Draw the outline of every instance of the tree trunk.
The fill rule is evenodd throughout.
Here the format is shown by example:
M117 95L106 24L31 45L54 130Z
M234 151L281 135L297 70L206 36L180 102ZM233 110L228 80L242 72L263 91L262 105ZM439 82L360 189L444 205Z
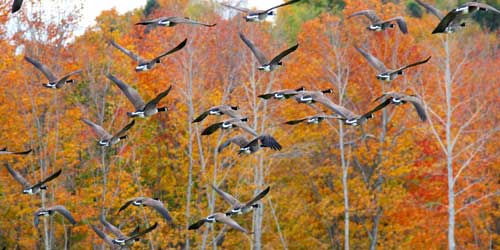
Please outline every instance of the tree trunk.
M186 218L186 230L189 226L190 210L190 205L191 197L193 182L193 166L194 162L193 157L193 129L191 121L193 118L194 109L193 106L193 98L192 83L193 79L192 74L192 59L193 55L192 51L188 49L188 53L189 53L188 57L187 80L187 92L186 96L188 101L188 138L189 136L188 149L189 164L188 173L188 180L186 200L186 210L185 214ZM189 234L186 234L185 243L185 249L188 250L190 249L190 241Z
M446 140L447 150L446 154L447 168L448 192L448 242L449 250L455 250L455 239L454 235L455 225L455 202L454 181L452 145L451 132L452 120L451 122L452 112L451 99L452 95L451 90L452 84L451 80L450 63L450 55L448 39L448 35L446 35L446 40L444 41L445 55L445 80L446 102L446 136Z
M341 159L342 173L343 199L344 197L344 249L349 250L350 246L349 239L349 208L348 185L348 166L345 159L344 139L343 122L339 120L339 139Z

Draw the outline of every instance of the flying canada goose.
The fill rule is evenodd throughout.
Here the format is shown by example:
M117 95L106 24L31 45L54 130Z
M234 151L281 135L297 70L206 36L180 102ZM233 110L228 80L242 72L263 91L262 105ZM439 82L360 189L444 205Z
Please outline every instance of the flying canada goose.
M104 227L112 233L115 237L120 238L126 238L125 234L117 227L112 224L106 220L104 213L101 213L99 216L99 220ZM131 235L138 232L138 226L131 234Z
M141 232L137 231L138 232L135 232L129 236L123 236L123 238L113 238L103 232L94 225L90 225L94 231L100 238L104 240L105 243L109 245L111 250L117 250L128 249L128 246L130 246L135 242L140 240L140 237L149 232L155 229L157 225L157 223L156 222L153 226Z
M107 78L114 82L122 91L134 106L136 110L133 112L127 112L128 117L139 117L143 118L151 116L160 112L164 112L168 110L167 107L157 107L157 105L161 99L168 95L172 87L173 86L169 86L169 88L159 94L153 99L146 103L144 101L140 96L136 90L114 76L110 74L106 74Z
M125 248L121 248L113 242L114 239L110 236L106 234L94 225L90 225L94 231L99 237L99 238L103 239L106 244L110 247L110 249L114 250L123 249L127 249ZM122 237L125 238L126 236Z
M231 216L235 214L242 214L247 213L254 209L259 208L260 206L257 202L261 199L267 195L270 190L269 186L254 197L252 199L245 203L241 203L241 202L231 195L227 193L212 185L211 185L214 190L228 203L231 205L230 211L226 213L226 215Z
M146 229L133 234L125 238L117 238L112 240L113 243L122 247L131 245L135 242L139 240L142 236L152 231L157 228L158 223L154 223L153 225Z
M226 115L233 118L237 118L242 117L239 111L239 107L237 106L233 106L222 104L224 105L215 106L205 111L196 118L193 122L194 123L200 122L204 120L208 115L215 115L217 116Z
M301 87L294 90L290 89L280 90L263 94L258 96L260 98L267 100L271 98L277 99L278 100L282 100L287 99L296 95L300 92L302 91L306 91L304 87Z
M42 190L47 190L47 186L45 184L50 181L56 178L60 175L62 171L61 169L59 170L47 177L43 180L33 185L30 184L20 173L15 170L7 163L4 164L8 171L18 183L20 183L23 187L23 194L28 194L32 195L38 193Z
M33 65L40 71L44 74L49 81L48 83L43 83L42 85L47 88L56 89L62 88L65 84L73 83L77 82L73 79L70 79L70 77L76 74L80 74L83 70L79 70L71 72L67 74L60 78L58 78L54 75L52 73L48 68L47 66L34 59L24 55L24 59Z
M383 94L375 99L374 102L381 101L381 102L378 106L373 109L373 112L377 111L391 104L398 105L404 104L408 102L412 103L419 116L422 121L426 121L427 118L423 102L420 98L414 95L407 95L402 93L394 92L389 92Z
M56 206L49 207L44 209L45 208L41 208L37 210L34 214L34 226L37 227L39 223L39 218L40 216L44 216L48 217L49 216L54 215L55 212L57 212L66 218L71 224L75 225L76 221L71 214L64 206L60 205L56 205Z
M206 128L202 131L201 135L210 135L215 132L219 129L226 130L234 128L239 127L245 130L249 130L253 131L246 123L249 119L245 117L243 118L233 118L225 120L221 122L215 123Z
M109 147L113 145L118 143L119 141L124 139L127 138L126 132L135 124L135 120L133 120L114 135L109 134L109 133L100 126L86 119L82 119L85 123L91 127L91 128L99 137L98 145L100 146L104 146Z
M103 232L94 225L91 225L91 227L94 231L100 238L104 240L105 243L109 246L111 250L117 250L121 248L113 242L114 239L108 235Z
M315 92L314 95L310 95L310 103L319 103L323 105L337 114L337 116L331 116L330 118L342 120L344 124L352 126L357 126L365 123L369 119L373 118L375 116L373 115L374 111L373 110L369 111L364 114L360 115L356 114L350 110L342 106L338 105L334 103L328 98L324 95L319 92Z
M228 147L231 143L239 146L240 148L238 154L252 154L259 150L259 149L264 147L268 147L274 150L281 150L281 145L271 136L267 134L263 134L256 137L250 141L245 137L241 135L233 137L227 140L218 147L218 152L221 152L224 148Z
M8 154L25 155L30 153L31 151L32 153L32 149L31 149L25 151L15 152L8 151L6 147L5 147L1 149L0 150L0 155Z
M407 34L408 32L407 25L403 17L399 16L395 17L385 20L381 20L375 13L375 11L371 10L364 10L353 13L348 18L348 19L352 17L357 16L363 15L367 17L370 21L371 25L367 27L368 30L375 31L382 31L387 29L388 28L393 28L394 26L393 22L396 22L398 26L402 33Z
M338 115L332 116L334 115L313 115L315 116L310 116L300 119L296 120L292 120L285 122L285 124L292 125L296 125L301 123L304 122L307 124L318 124L325 120L330 119L339 119Z
M187 39L183 41L178 45L174 48L162 54L151 60L148 60L144 59L130 51L121 46L112 40L109 41L111 45L112 45L119 50L137 62L138 62L138 64L135 68L136 72L146 71L151 69L157 64L161 62L161 58L162 58L168 55L176 52L180 50L186 45L187 41Z
M293 52L298 48L299 44L297 44L283 51L271 60L269 61L266 57L260 50L255 47L253 43L249 40L241 33L239 33L241 40L249 47L259 63L260 64L261 64L258 68L259 70L267 72L270 72L282 65L284 64L281 61L284 57Z
M157 211L159 213L168 221L166 222L172 223L172 218L162 202L156 199L154 199L146 197L136 197L134 198L129 200L119 209L118 213L130 206L131 204L135 206L147 206L151 207Z
M449 33L453 32L456 28L454 27L461 27L465 26L465 22L463 20L472 14L478 11L492 11L500 15L500 11L491 6L487 4L475 2L467 2L447 13L447 15L441 19L440 23L436 27L432 32L432 34L439 33Z
M124 234L116 227L107 221L106 220L102 213L99 218L104 227L113 233L117 238L113 238L108 235L104 233L95 226L91 225L93 229L99 237L103 239L112 249L121 249L124 247L132 245L136 241L138 241L140 237L149 232L153 230L157 227L157 223L141 232L138 226L128 237Z
M150 25L157 26L172 27L178 24L183 24L200 25L208 27L212 27L216 25L217 24L207 24L195 21L187 17L160 17L158 18L141 21L135 24L136 25Z
M324 89L326 90L316 91L302 91L293 97L299 103L303 103L310 104L316 102L315 99L317 99L326 94L333 93L333 90L331 89Z
M433 6L420 0L416 0L416 2L422 6L429 12L436 16L440 21L444 18L444 16L441 11L436 8ZM450 22L446 28L444 32L448 33L452 33L465 26L465 22L462 22L462 20L457 20L459 21Z
M12 6L11 13L14 13L20 10L23 0L14 0Z
M244 13L247 15L244 17L247 22L255 22L264 21L269 16L273 16L277 15L275 9L288 5L301 1L299 0L292 0L265 10L257 10L253 11L249 9L240 7L233 6L223 3L220 4L224 6Z
M356 50L362 54L366 59L370 65L378 71L378 75L376 77L377 79L385 81L390 81L394 79L399 75L402 75L404 70L418 65L426 63L430 60L431 56L430 56L424 60L420 61L401 67L397 69L389 69L377 58L362 49L355 46Z
M203 224L208 223L220 222L225 224L235 229L244 233L249 234L250 232L246 229L240 226L239 224L224 213L217 212L217 213L212 214L207 217L200 220L192 224L187 228L190 230L195 230L201 227Z
M248 141L245 137L241 136L237 136L229 139L219 146L219 152L226 147L233 143L240 146L239 154L249 154L253 153L262 147L269 147L274 150L281 150L281 145L272 136L267 134L259 135L256 131L246 124L247 118L236 118L238 119L224 121L221 123L217 123L210 126L203 131L201 135L209 135L213 133L220 128L225 129L229 129L235 127L243 128L241 129L255 137L252 141Z

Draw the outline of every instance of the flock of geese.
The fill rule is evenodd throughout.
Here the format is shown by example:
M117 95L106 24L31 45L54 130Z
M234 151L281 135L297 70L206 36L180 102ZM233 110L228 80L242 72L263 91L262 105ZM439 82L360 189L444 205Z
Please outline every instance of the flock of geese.
M312 104L320 104L328 109L333 114L318 114L285 122L290 125L305 124L317 124L328 119L339 119L346 125L359 126L374 117L374 113L392 104L397 105L412 103L421 121L427 120L424 104L418 96L395 92L386 92L374 100L379 104L374 108L362 114L357 114L350 110L333 102L327 95L332 89L311 91L302 87L295 89L279 90L257 96L265 100L274 99L279 100L294 99L297 103ZM235 128L240 128L252 136L250 139L242 134L228 139L217 148L219 152L233 144L238 146L238 154L252 154L263 148L268 148L280 151L282 147L272 135L258 133L247 123L248 118L243 116L238 106L222 104L211 108L201 113L192 123L202 122L209 116L225 116L229 118L208 126L202 131L202 135L208 136L219 130L225 131ZM247 202L241 202L230 194L212 185L213 190L231 206L226 212L217 212L199 220L189 226L189 230L197 229L206 223L218 222L245 233L252 233L234 221L231 217L249 212L259 207L259 201L270 192L269 186ZM452 33L465 26L465 18L477 11L492 11L500 14L498 10L488 5L476 2L467 2L444 15L434 7L419 0L415 1L439 18L440 22L432 33ZM160 112L168 112L168 107L157 105L171 92L172 86L160 93L153 99L147 102L143 100L136 89L111 74L105 76L117 86L134 106L134 110L126 113L131 118L148 118ZM103 227L114 236L105 233L95 225L90 225L96 234L113 249L126 249L141 237L157 228L158 222L143 230L138 225L133 232L126 234L107 221L103 213L98 218ZM363 49L354 47L377 72L376 78L383 81L391 81L408 69L428 62L431 57L394 69L389 69L377 58ZM260 65L258 69L265 72L273 71L283 65L282 61L285 57L298 49L299 44L290 47L269 60L243 33L238 34L244 44L250 49ZM110 39L110 44L136 62L135 72L143 72L153 69L165 57L183 49L187 43L187 38L175 47L150 60L145 59L123 47ZM347 17L366 16L371 24L366 28L371 31L381 31L398 26L402 33L408 33L407 25L403 17L399 16L384 20L378 17L373 10L362 10ZM25 60L38 69L49 80L43 86L50 89L61 89L67 84L75 83L73 76L80 74L82 70L73 71L61 77L55 76L48 67L34 58L25 56ZM87 119L81 119L97 134L99 146L110 147L127 138L126 132L136 124L134 119L113 135L97 124ZM62 170L56 171L41 181L32 184L6 162L5 167L15 180L23 186L22 193L33 195L47 189L47 183L61 175ZM167 223L173 224L173 220L163 203L157 199L146 197L136 197L127 201L120 207L118 214L132 205L150 207L163 217ZM247 22L260 22L276 14L276 9L281 7L299 2L301 0L292 0L265 10L251 10L222 3L223 6L242 12ZM186 24L212 27L217 24L208 24L181 17L161 17L136 23L136 25L145 25L153 28L158 26L171 27L180 24ZM51 207L40 208L34 214L34 225L38 226L41 217L51 216L58 212L72 224L78 223L65 206L57 205ZM1 148L0 155L28 155L32 150L16 152ZM21 8L22 0L13 0L12 14Z

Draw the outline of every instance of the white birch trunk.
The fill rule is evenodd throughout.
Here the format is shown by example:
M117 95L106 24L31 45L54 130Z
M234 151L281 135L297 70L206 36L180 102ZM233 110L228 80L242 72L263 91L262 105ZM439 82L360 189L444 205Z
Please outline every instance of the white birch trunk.
M446 137L446 164L447 170L448 192L448 246L449 250L454 250L456 249L454 232L455 228L455 200L454 183L453 160L453 154L451 129L452 123L451 119L452 117L452 106L451 102L452 92L452 87L450 67L450 56L449 45L447 37L444 43L445 53L445 80L446 102L446 131L445 129Z

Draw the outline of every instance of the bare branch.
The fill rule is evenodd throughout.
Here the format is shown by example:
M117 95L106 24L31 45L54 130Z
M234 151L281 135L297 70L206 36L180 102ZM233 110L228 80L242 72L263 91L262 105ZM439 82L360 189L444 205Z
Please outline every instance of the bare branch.
M461 174L464 169L468 167L473 158L475 157L487 140L486 139L488 138L485 138L480 141L481 143L474 149L472 153L469 157L461 166L457 173L453 179L453 184L457 182L456 181Z
M468 120L461 125L457 133L453 139L450 146L450 147L452 151L458 139L462 133L464 129L468 127L472 122L473 121L475 121L478 115L481 114L482 114L482 109L481 107L477 109Z
M464 188L459 191L458 191L453 195L456 197L463 193L472 187L476 184L481 182L483 179L484 178L480 178L479 180L474 181L470 184L468 185Z
M283 249L288 250L287 242L286 241L285 237L282 232L281 229L278 218L276 214L276 212L270 197L268 196L267 198L274 220L276 224L277 229L280 240L283 246Z
M496 191L485 195L469 203L458 209L455 213L456 214L464 210L472 205L476 204L483 200L495 195L500 195L500 191Z
M443 125L447 123L436 113L435 113L433 109L426 105L428 111L437 118L440 124Z
M477 144L482 142L490 136L484 135L484 136L478 139L474 142L469 144L456 153L452 155L453 160L454 159L457 158L462 154L471 148L475 147Z
M468 56L471 51L469 48L464 54L462 57L462 61L457 65L453 74L450 79L452 83L453 81L454 83L455 78L457 75L457 73L461 73L461 69L463 66L468 60L469 56Z
M429 115L429 119L428 119L430 124L431 130L439 144L442 150L446 156L448 156L448 152L446 146L445 146L443 141L436 130L434 125L433 121ZM437 114L436 116L438 117Z
M476 94L472 95L467 98L461 102L453 106L452 110L451 108L452 113L458 109L460 107L471 102L473 100L475 100L479 97L477 96L479 95Z

